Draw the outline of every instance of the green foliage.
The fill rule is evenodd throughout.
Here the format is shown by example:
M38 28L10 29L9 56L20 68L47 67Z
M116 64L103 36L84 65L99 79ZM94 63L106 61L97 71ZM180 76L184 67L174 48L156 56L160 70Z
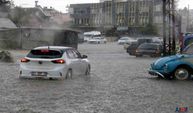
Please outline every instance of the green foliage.
M12 55L9 51L1 51L0 54L0 61L3 62L14 62L14 59Z
M109 29L105 31L105 35L108 36L117 36L116 28L111 28L113 29Z
M30 18L26 11L22 8L20 7L15 7L13 13L9 14L9 18L19 27L26 23L28 23L29 18Z
M142 34L147 35L157 35L158 33L158 31L157 26L156 26L152 24L149 24L147 25L141 29Z
M11 1L13 0L0 0L0 11L6 12L10 11L11 6L13 2Z

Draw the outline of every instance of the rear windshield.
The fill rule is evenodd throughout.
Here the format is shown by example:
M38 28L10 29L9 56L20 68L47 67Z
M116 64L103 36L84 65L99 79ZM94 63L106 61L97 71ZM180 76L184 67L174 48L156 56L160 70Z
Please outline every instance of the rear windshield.
M48 59L61 58L63 54L63 52L58 50L31 50L29 54L28 53L27 57L32 58L43 58Z
M157 49L158 46L153 44L143 44L138 47L141 49Z

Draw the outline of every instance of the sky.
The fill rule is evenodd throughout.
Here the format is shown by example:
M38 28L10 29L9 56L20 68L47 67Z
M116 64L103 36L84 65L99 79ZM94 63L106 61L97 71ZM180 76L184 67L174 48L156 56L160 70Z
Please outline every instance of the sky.
M98 0L38 0L39 2L37 3L43 7L46 6L46 7L50 7L50 6L57 10L65 13L67 12L66 10L66 6L70 4L83 3L95 3L100 1ZM15 5L17 6L28 7L34 7L35 5L35 0L13 0ZM188 7L188 3L191 10L192 8L193 10L193 0L179 0L178 7L181 8Z
M66 6L70 4L83 3L95 3L100 1L98 0L38 0L38 4L42 6L42 7L47 6L45 7L50 7L50 6L57 10L62 12L66 12ZM35 5L35 1L37 0L13 0L15 5L17 6L28 7L34 7Z

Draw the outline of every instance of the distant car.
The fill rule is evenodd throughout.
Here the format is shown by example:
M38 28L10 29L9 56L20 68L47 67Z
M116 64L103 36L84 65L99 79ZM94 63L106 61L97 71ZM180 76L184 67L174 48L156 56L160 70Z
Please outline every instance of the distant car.
M186 48L183 52L183 54L178 54L161 58L152 63L150 69L148 71L150 75L157 76L165 77L166 78L171 79L175 78L179 80L185 80L191 78L191 76L193 73L193 44L192 44Z
M103 44L107 43L107 39L100 36L96 36L98 37L94 37L88 40L88 43L100 44L103 43Z
M136 40L133 39L129 37L122 37L118 40L118 44L122 45L127 44L129 44L136 41Z
M153 43L144 43L140 45L139 45L137 49L136 50L136 54L135 52L136 57L143 56L144 55L148 55L152 57L156 57L161 56L162 51L163 49L161 44Z
M136 42L134 42L130 44L127 48L127 53L131 55L135 55L137 47L138 47L138 43Z
M152 43L153 42L152 38L138 38L137 41L139 45L143 44L144 43Z
M163 38L157 37L153 37L152 39L152 43L156 43L163 44Z
M90 64L88 60L86 55L82 55L75 49L70 47L54 46L45 46L41 47L38 47L33 49L28 53L26 57L22 58L20 64L20 73L19 77L22 78L32 78L36 77L47 78L70 78L75 75L86 74L84 75L89 75L90 73Z
M99 31L91 31L89 32L84 32L84 42L87 42L94 37L96 37L101 36L101 32Z

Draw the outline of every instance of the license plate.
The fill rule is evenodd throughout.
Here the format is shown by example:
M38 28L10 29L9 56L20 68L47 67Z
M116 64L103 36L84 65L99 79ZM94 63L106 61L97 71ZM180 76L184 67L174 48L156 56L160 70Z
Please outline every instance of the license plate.
M31 72L31 75L34 76L47 76L47 72Z

